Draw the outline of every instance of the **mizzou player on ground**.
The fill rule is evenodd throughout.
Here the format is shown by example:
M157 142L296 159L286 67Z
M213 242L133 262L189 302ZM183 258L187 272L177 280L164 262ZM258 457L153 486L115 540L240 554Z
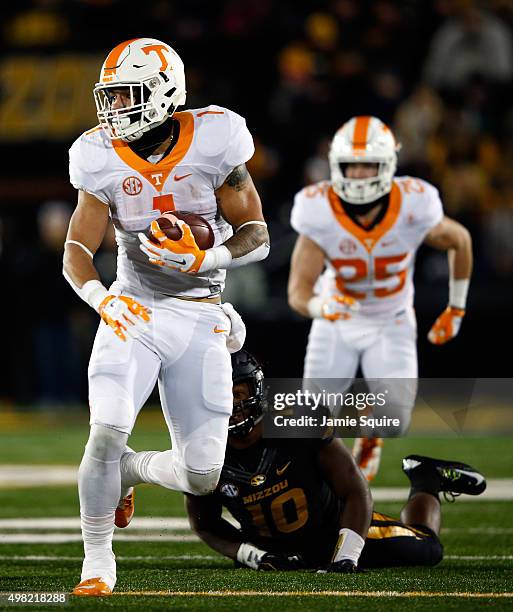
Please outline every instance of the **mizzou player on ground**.
M133 512L133 484L145 482L200 495L214 490L223 464L229 418L232 410L230 350L241 348L245 326L231 306L220 302L227 269L264 259L269 251L268 235L258 194L244 165L254 153L253 141L242 116L216 105L175 113L186 99L184 65L171 46L151 38L138 38L117 45L106 58L94 91L100 125L79 137L70 149L70 179L78 191L78 205L72 217L65 246L64 274L75 291L101 316L89 366L90 435L80 467L78 479L85 556L80 584L73 590L76 595L111 595L116 581L116 566L112 548L113 525L126 526ZM163 410L172 440L172 451L133 453L125 446L139 412L157 381ZM185 210L202 215L212 226L215 238L214 248L200 250L188 226L180 220L183 237L175 241L167 239L155 221L163 211ZM109 289L103 286L92 260L112 219L118 247L117 279Z
M291 570L307 568L325 569L331 572L354 572L358 568L435 565L443 558L443 548L438 537L441 517L439 492L478 495L486 488L485 478L467 464L412 455L403 459L403 469L411 483L410 495L399 520L373 511L369 487L349 452L340 440L332 438L320 440L265 439L262 435L262 417L265 401L263 372L255 358L243 350L232 355L234 408L230 423L225 462L215 494L202 497L186 495L186 506L192 528L208 546L242 565L258 570ZM221 516L224 507L240 524L239 530Z
M461 224L445 216L437 189L422 179L407 176L395 177L398 146L390 129L376 117L358 116L351 119L335 133L329 153L331 181L323 181L306 187L296 195L290 222L299 234L292 257L288 291L290 306L302 315L313 319L306 352L304 371L305 386L316 386L316 380L330 391L343 394L355 378L359 366L372 391L379 392L387 389L386 415L399 418L401 426L386 433L400 435L407 429L415 400L418 376L415 314L413 308L413 276L415 253L422 243L448 252L450 272L448 305L432 326L428 338L434 344L444 344L458 334L463 319L472 267L471 235ZM380 429L366 432L368 439L357 441L353 450L367 478L372 479L377 472L382 443Z

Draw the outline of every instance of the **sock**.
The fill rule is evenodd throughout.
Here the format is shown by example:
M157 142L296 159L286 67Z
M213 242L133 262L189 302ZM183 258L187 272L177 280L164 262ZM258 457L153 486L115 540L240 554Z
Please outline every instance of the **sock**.
M168 451L145 451L134 453L127 452L123 454L120 464L123 487L133 486L142 483L156 484L174 490L185 490L181 481L179 470L176 469L176 452L170 450Z
M431 470L426 470L424 473L417 468L410 473L411 486L408 499L418 493L427 493L433 495L438 501L439 499L438 495L440 491L440 482L438 476Z
M126 445L127 435L101 425L92 425L90 435L78 473L78 483L80 503L82 533L85 557L83 567L82 579L101 576L112 589L115 582L115 558L112 552L112 539L114 527L114 511L119 501L121 486L119 459Z
M112 512L103 517L91 517L81 514L81 520L82 534L84 545L84 558L81 576L81 581L91 578L101 577L112 590L116 582L116 570L115 557L112 551L112 538L114 527L114 512Z

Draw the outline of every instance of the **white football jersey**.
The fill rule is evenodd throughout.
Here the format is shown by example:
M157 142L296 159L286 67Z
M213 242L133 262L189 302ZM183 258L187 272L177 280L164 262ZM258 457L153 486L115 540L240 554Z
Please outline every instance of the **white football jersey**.
M326 268L316 288L316 292L327 295L339 292L353 296L361 303L360 315L392 315L413 304L413 275L415 254L428 232L443 219L443 211L437 188L420 179L406 176L394 178L388 209L382 220L369 230L364 229L354 222L344 210L339 199L327 180L306 187L295 196L291 219L293 228L319 245L326 255Z
M221 107L212 105L205 108L176 112L173 116L180 124L179 138L171 152L157 163L146 161L131 150L127 143L120 140L109 141L100 126L82 134L70 148L70 181L75 188L88 192L109 206L118 248L117 279L125 289L141 290L146 289L167 295L199 297L207 297L220 294L224 287L226 270L215 270L199 275L190 275L149 263L148 258L139 248L138 231L148 234L150 224L165 211L187 211L202 215L213 228L216 247L226 241L233 233L231 226L222 218L218 209L214 191L222 185L229 174L235 167L248 161L254 153L253 141L244 119L236 113Z

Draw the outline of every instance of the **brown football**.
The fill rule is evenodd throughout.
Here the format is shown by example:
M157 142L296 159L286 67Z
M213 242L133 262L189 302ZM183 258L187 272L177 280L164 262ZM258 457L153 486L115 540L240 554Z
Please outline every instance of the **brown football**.
M178 240L183 236L180 228L176 223L177 218L182 220L189 225L199 248L203 250L208 249L213 247L215 238L212 228L208 222L201 216L192 212L182 211L170 211L162 214L157 220L160 227L169 239L174 240ZM150 240L156 240L150 236Z

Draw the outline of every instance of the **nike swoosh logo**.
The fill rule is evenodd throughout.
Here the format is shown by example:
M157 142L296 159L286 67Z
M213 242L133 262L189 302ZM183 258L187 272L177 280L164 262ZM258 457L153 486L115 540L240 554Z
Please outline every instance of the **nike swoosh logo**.
M215 326L213 331L215 332L213 333L221 333L226 332L229 330L221 328L220 328L217 326Z
M466 471L461 469L457 469L456 471L460 472L460 473L475 479L477 480L477 485L480 485L486 479L480 474Z
M184 265L186 264L186 260L185 259L179 260L173 260L169 259L168 262L171 262L176 263L180 265Z
M291 461L290 461L281 468L277 468L276 470L276 474L279 476L281 476L291 463Z
M174 178L175 181L179 181L184 179L192 175L192 173L189 173L181 176L175 175Z

